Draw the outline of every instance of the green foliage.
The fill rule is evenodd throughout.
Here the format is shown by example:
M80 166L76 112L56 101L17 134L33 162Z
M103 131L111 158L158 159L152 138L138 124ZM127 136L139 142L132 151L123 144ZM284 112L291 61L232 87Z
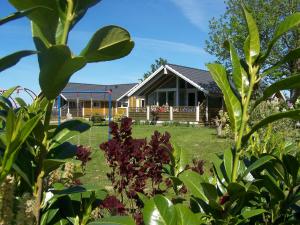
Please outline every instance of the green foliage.
M232 61L232 76L228 76L225 67L219 64L207 64L213 78L223 93L232 129L235 135L235 142L231 149L226 149L222 155L216 156L213 162L213 177L209 178L205 175L201 175L191 170L184 171L178 177L188 190L190 207L194 213L203 213L197 223L205 222L205 224L294 224L299 223L299 171L299 158L287 150L283 152L273 152L269 154L262 152L249 151L253 145L257 132L274 122L286 118L300 120L300 113L298 109L291 109L287 111L273 111L265 117L257 117L257 121L250 121L252 109L251 104L254 90L263 75L259 74L263 61L267 59L270 53L268 49L264 52L261 47L259 33L255 20L250 12L243 6L243 11L249 34L244 43L244 58L239 58L232 44L227 41L226 46L230 53ZM144 201L146 214L144 213L145 224L152 224L149 218L156 218L153 224L174 224L172 214L172 203L167 199L157 195L153 200ZM288 78L273 85L265 91L263 97L254 103L255 106L260 105L276 92L290 88L297 78ZM272 39L277 40L282 34L300 23L300 17L295 14L282 23ZM291 59L295 60L297 55L293 54Z
M69 33L82 18L89 9L100 2L100 0L89 0L85 1L77 0L33 0L29 1L9 0L10 4L16 8L19 12L0 20L0 25L25 16L30 20L32 27L32 35L37 51L19 51L0 59L0 72L14 65L22 58L29 55L37 54L40 69L39 82L42 92L31 105L27 105L20 97L16 100L20 105L19 109L14 109L9 99L10 94L15 90L12 89L0 96L0 144L1 158L0 183L5 178L7 174L12 173L19 178L18 186L21 196L25 190L34 195L36 203L34 213L36 224L87 224L91 219L91 214L95 202L99 200L95 191L80 190L75 193L64 190L64 194L56 191L57 186L52 186L51 176L67 166L70 160L74 160L75 156L82 161L82 167L89 159L89 151L81 146L77 147L68 142L71 138L89 129L90 124L84 121L73 120L64 123L59 127L54 129L50 126L51 112L55 99L64 88L73 74L84 67L88 63L118 59L129 54L134 45L129 33L123 28L116 26L107 26L97 31L80 55L76 56L68 46L68 39ZM50 193L50 188L54 188L54 196L48 199L46 193ZM62 208L66 203L67 207Z
M32 22L32 27L33 37L36 47L39 52L38 56L40 68L40 74L39 79L41 88L46 97L50 100L55 99L57 96L66 85L72 75L86 65L86 63L113 60L126 56L130 53L134 45L128 32L122 28L115 26L108 26L98 30L87 45L85 49L81 52L80 56L75 56L67 46L68 34L80 20L90 7L101 1L97 0L83 2L76 0L43 1L37 0L23 2L23 1L10 0L10 3L19 10L24 10L39 6L43 7L26 15Z
M54 45L44 51L40 55L40 69L39 82L42 89L46 97L50 100L55 99L64 88L67 84L71 76L77 71L84 67L86 63L84 57L73 57L70 50L67 46L63 45Z
M237 133L241 125L241 121L242 109L241 104L231 88L230 85L226 72L225 67L219 64L209 64L207 66L213 78L222 91L224 96L224 100L227 108L231 126L233 131L234 131L234 136L237 137Z
M199 224L200 216L192 213L190 209L182 204L175 205L167 198L161 195L158 195L153 198L146 201L145 206L143 211L144 223L148 225L148 224L159 225L178 225L191 224L189 225Z
M263 48L261 50L262 54L261 61L261 69L269 72L263 75L268 75L268 78L274 81L279 78L292 76L300 70L297 62L298 57L292 57L296 54L295 50L299 48L299 37L300 31L298 26L299 22L298 17L300 0L291 1L287 0L272 0L268 1L260 0L249 0L245 2L252 13L252 16L256 22L258 29L260 44ZM244 20L245 14L240 5L241 0L225 0L226 8L224 14L210 20L210 25L209 38L206 42L206 51L217 57L218 62L224 63L227 70L233 70L233 65L230 61L230 53L223 48L223 43L227 40L234 44L237 49L237 53L240 58L244 56L243 47L246 39L249 33L247 25L250 17L247 16L248 20ZM294 102L300 93L299 91L293 91L291 96ZM291 53L291 57L283 58ZM300 89L290 89L293 90L300 90ZM266 56L270 54L270 58ZM259 37L256 34L256 39ZM287 22L281 23L285 20Z
M116 59L121 58L129 54L131 50L132 50L134 46L134 42L130 38L130 34L124 29L120 27L114 26L108 26L103 28L102 28L95 33L85 48L80 55L84 57L89 62L94 62L107 61Z
M0 72L1 72L6 69L13 66L19 62L21 58L31 55L36 54L36 52L34 51L20 51L6 56L0 59Z

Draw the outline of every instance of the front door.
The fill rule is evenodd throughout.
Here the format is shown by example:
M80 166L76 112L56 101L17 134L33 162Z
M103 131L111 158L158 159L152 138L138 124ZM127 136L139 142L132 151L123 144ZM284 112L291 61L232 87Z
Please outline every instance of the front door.
M195 106L196 104L196 96L195 92L189 92L188 95L188 106Z

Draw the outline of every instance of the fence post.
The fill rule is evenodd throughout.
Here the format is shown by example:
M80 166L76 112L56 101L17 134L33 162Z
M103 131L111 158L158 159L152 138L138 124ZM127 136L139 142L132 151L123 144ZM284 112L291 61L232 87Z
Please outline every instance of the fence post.
M196 122L199 122L200 120L200 108L198 104L196 107Z
M126 107L126 117L129 117L129 107Z
M150 106L147 106L146 117L147 117L147 121L150 121Z
M170 121L173 121L173 106L170 106L169 110L170 108Z
M85 107L83 107L82 110L82 117L86 116L85 115Z

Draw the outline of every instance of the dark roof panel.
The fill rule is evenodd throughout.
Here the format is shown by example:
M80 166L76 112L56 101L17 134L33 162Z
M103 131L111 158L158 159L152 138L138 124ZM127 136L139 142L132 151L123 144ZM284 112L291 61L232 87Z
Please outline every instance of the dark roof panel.
M127 92L136 85L138 84L136 83L123 84L105 85L90 84L76 83L68 83L67 85L62 92L62 95L66 97L68 99L75 99L79 98L81 100L90 100L91 98L101 100L108 100L108 94L106 93L77 93L75 92L86 91L107 91L112 90L112 100L116 100ZM64 93L64 91L74 92L76 93Z
M210 72L208 71L194 68L183 66L172 64L166 64L187 78L200 86L206 90L211 94L215 94L220 95L221 93L220 89L218 87L212 78Z

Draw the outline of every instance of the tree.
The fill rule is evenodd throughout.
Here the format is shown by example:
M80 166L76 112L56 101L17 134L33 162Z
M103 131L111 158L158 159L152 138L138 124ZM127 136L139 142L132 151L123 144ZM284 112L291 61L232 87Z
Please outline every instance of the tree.
M161 58L156 59L154 64L150 64L152 65L150 66L151 68L148 72L144 73L143 78L140 79L140 81L142 81L149 77L151 74L155 72L158 68L167 64L168 63L167 60L160 57Z
M209 38L206 42L206 51L211 54L217 57L217 61L225 65L229 71L231 68L229 51L223 48L225 40L229 40L236 45L234 46L238 49L243 49L243 45L247 36L247 26L245 22L243 12L240 7L240 0L226 0L227 7L225 13L218 18L214 18L210 21L209 28ZM258 25L261 46L266 47L273 36L275 30L280 22L281 22L288 16L300 10L300 0L248 0L247 4L251 11ZM272 66L283 56L300 47L300 27L298 26L284 35L275 43L275 44L270 54L270 58L266 61L262 67L262 69L270 68ZM288 77L296 74L300 72L300 67L299 50L296 57L292 60L288 61L274 71L267 78L271 81L275 81L280 77ZM291 89L291 101L295 102L300 95L300 89ZM241 50L239 50L238 54L241 58L243 55Z

